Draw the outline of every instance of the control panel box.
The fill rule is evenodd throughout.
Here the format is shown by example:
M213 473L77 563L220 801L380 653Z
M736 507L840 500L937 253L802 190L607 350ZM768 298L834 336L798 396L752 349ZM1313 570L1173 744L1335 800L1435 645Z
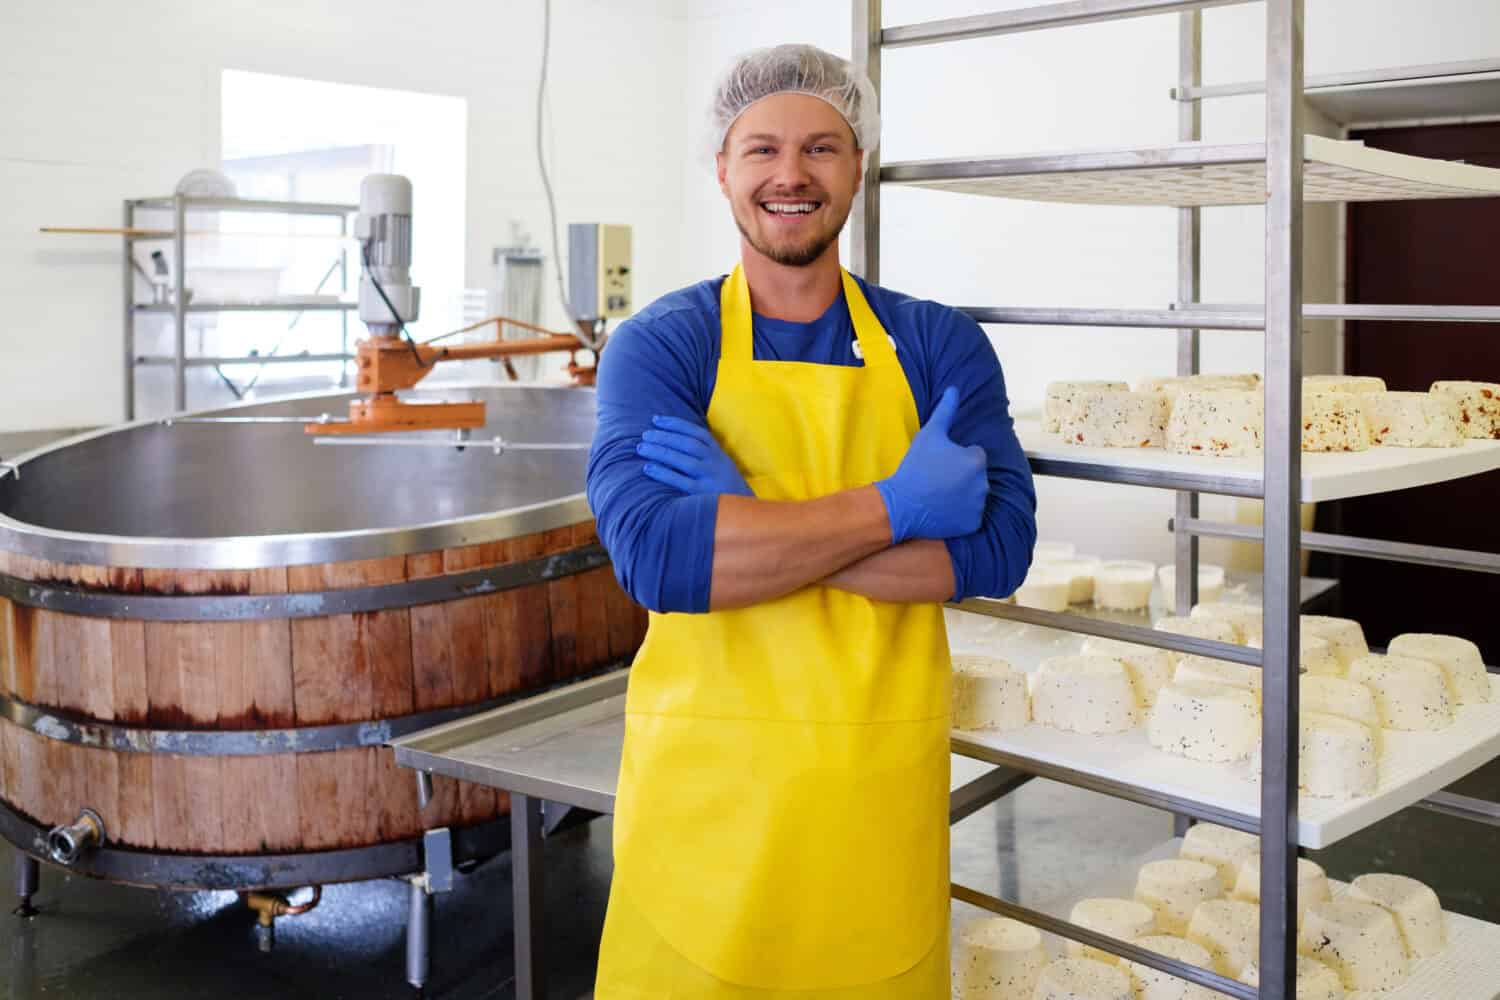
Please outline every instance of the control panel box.
M627 225L586 223L569 225L569 300L575 315L581 320L627 317L633 313L631 227Z

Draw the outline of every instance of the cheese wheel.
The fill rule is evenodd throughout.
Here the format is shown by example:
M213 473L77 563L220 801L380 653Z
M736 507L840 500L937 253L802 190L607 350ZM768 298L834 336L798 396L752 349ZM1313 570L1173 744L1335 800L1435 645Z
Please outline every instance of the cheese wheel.
M1299 764L1300 788L1307 795L1323 798L1346 799L1372 795L1378 786L1378 754L1372 731L1359 723L1341 717L1303 711L1300 722Z
M1161 932L1183 936L1187 929L1194 910L1205 901L1220 898L1225 891L1217 867L1201 862L1182 859L1165 859L1146 863L1139 870L1134 895L1135 899L1149 906L1155 913L1157 926Z
M1042 427L1046 433L1059 433L1059 420L1065 407L1080 393L1099 391L1128 391L1129 387L1127 383L1121 381L1101 380L1079 380L1075 381L1060 381L1049 383L1045 390Z
M1180 857L1214 865L1218 869L1222 882L1226 888L1234 885L1241 865L1247 858L1257 856L1260 842L1256 835L1209 823L1196 823L1187 830L1179 850Z
M1304 393L1302 447L1303 452L1358 452L1368 450L1371 445L1371 431L1360 402L1361 394L1345 392Z
M1344 1000L1345 994L1341 978L1338 973L1323 963L1299 954L1296 965L1295 1000ZM1237 977L1240 981L1259 988L1260 982L1258 961L1252 961L1243 968Z
M1063 656L1045 659L1031 679L1032 715L1037 723L1060 730L1093 734L1120 732L1130 729L1139 722L1140 714L1133 685L1123 663L1112 658L1096 656Z
M1371 873L1355 878L1348 892L1349 898L1377 905L1392 914L1403 937L1408 955L1413 960L1431 957L1442 950L1446 943L1446 931L1441 904L1435 892L1423 883L1406 876L1389 873Z
M1221 599L1225 587L1226 575L1224 567L1210 564L1200 564L1198 572L1198 600L1212 602ZM1158 581L1163 597L1163 604L1169 607L1174 606L1176 583L1176 567L1172 565L1163 565L1158 570Z
M1150 743L1163 751L1196 760L1215 762L1229 762L1243 759L1253 750L1260 733L1259 711L1253 692L1240 688L1186 681L1180 683L1175 681L1159 690L1157 702L1148 719L1147 732Z
M1049 571L1066 574L1070 577L1069 604L1087 604L1093 600L1095 574L1102 561L1096 557L1075 556L1070 558L1053 559L1039 564Z
M1126 962L1122 966L1130 976L1135 987L1137 1000L1216 1000L1220 994L1172 975L1135 962ZM1214 967L1209 952L1201 946L1180 937L1169 935L1148 935L1132 942L1140 947L1188 964L1210 970Z
M1383 728L1413 731L1427 731L1445 728L1453 722L1452 704L1448 692L1446 676L1438 665L1426 660L1397 656L1371 656L1359 658L1349 669L1349 679L1365 684L1373 691Z
M1046 564L1038 565L1034 564L1021 585L1013 595L1018 605L1046 611L1062 612L1067 610L1072 587L1072 578L1070 574L1050 569Z
M1073 557L1077 551L1074 543L1067 542L1039 541L1034 544L1033 557L1033 563L1042 563L1059 559L1065 559Z
M1333 646L1329 641L1310 634L1301 634L1300 639L1300 656L1302 673L1307 674L1334 677L1342 677L1345 671L1345 666L1339 658Z
M1381 721L1373 692L1364 684L1339 677L1305 674L1300 679L1300 705L1303 712L1320 713L1350 719L1378 732L1381 727Z
M1350 619L1325 616L1301 615L1301 635L1311 635L1325 640L1331 643L1336 654L1347 671L1348 666L1358 659L1370 653L1362 628L1358 622Z
M1193 912L1186 935L1187 939L1207 949L1212 956L1215 971L1226 976L1233 976L1258 955L1259 921L1259 909L1256 904L1234 899L1213 899L1201 903Z
M1154 706L1160 688L1170 681L1176 664L1175 658L1171 651L1115 640L1091 637L1084 642L1082 650L1084 655L1107 656L1118 660L1126 667L1141 708L1148 710Z
M1461 447L1464 441L1459 405L1453 397L1417 392L1371 392L1362 396L1360 401L1369 423L1373 444L1390 447Z
M1405 947L1397 925L1390 913L1376 905L1355 900L1341 900L1314 904L1307 909L1299 936L1299 951L1326 964L1340 975L1346 989L1383 991L1397 987L1408 978L1409 968Z
M1237 644L1239 633L1231 622L1199 616L1195 617L1166 616L1158 620L1153 627L1157 630L1190 637Z
M1386 384L1382 378L1370 376L1322 375L1310 375L1303 378L1303 393L1370 393L1385 392Z
M954 727L963 730L987 730L1004 731L1023 727L1029 720L1029 700L1026 676L1002 659L981 655L963 654L952 656L953 678L952 710Z
M1235 631L1237 643L1258 647L1262 644L1263 624L1263 611L1259 605L1231 602L1201 602L1192 609L1191 618L1221 620L1231 625Z
M1069 958L1053 962L1042 971L1035 993L1035 1000L1135 1000L1133 987L1127 974L1116 966L1085 958Z
M1486 703L1492 699L1492 685L1478 646L1469 640L1448 635L1416 633L1398 635L1390 643L1388 651L1391 655L1422 659L1438 664L1445 674L1451 700L1458 705Z
M1261 377L1257 374L1200 374L1191 375L1151 377L1140 380L1135 387L1136 391L1160 393L1167 397L1173 405L1180 393L1186 390L1255 390L1261 385Z
M1431 387L1431 393L1455 400L1458 406L1461 429L1466 438L1485 439L1500 439L1500 383L1491 383L1468 381L1437 381Z
M1092 931L1127 942L1152 933L1155 928L1155 916L1151 908L1138 901L1112 898L1088 898L1080 901L1072 907L1069 921ZM1090 958L1112 964L1119 962L1116 955L1069 940L1067 944L1067 956Z
M1123 391L1087 391L1077 393L1059 408L1058 431L1064 444L1092 447L1127 448L1162 448L1165 443L1165 430L1169 413L1169 404L1164 395Z
M1259 704L1261 698L1262 672L1260 668L1232 662L1197 656L1184 656L1180 660L1173 678L1174 682L1187 682L1229 686L1243 689L1252 693Z
M1223 457L1252 455L1260 453L1264 413L1264 400L1262 392L1250 390L1184 390L1176 397L1166 431L1166 448L1174 453Z
M1298 914L1297 919L1299 926L1308 907L1316 903L1325 902L1331 899L1330 883L1323 868L1314 862L1300 857L1296 864ZM1245 859L1239 870L1233 889L1232 897L1256 905L1260 903L1261 857L1257 853Z
M956 1000L1032 1000L1042 971L1050 961L1040 932L1030 926L1008 918L988 917L972 921L960 932L953 972Z
M1148 608L1156 568L1152 563L1129 560L1103 562L1095 573L1094 605L1102 609L1126 611L1138 611Z

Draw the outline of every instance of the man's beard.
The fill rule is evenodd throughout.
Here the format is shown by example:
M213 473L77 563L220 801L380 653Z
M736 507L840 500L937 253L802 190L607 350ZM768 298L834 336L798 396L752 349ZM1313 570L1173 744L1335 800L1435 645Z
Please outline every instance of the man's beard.
M791 267L807 267L820 258L837 240L847 219L847 215L826 232L815 235L805 244L799 247L780 248L774 247L756 238L740 218L738 213L732 213L739 231L746 240L757 252L778 264ZM760 210L757 202L752 211Z

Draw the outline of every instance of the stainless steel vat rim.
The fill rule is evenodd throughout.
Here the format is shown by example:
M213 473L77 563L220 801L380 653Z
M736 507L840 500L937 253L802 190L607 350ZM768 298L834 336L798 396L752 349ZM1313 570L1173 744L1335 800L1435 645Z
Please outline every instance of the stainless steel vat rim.
M473 703L392 718L330 725L258 730L169 730L121 726L105 721L79 718L48 708L36 706L8 695L0 695L0 718L52 741L117 752L156 753L206 757L249 756L290 753L325 752L351 748L376 747L405 736L535 696L538 692L528 689ZM624 663L611 662L601 670L618 670Z
M522 562L486 567L476 570L367 587L291 593L216 595L166 595L121 593L51 585L0 573L0 597L22 606L92 618L178 622L235 622L308 618L396 609L488 595L579 574L609 565L609 556L600 545L588 545Z
M284 854L208 855L171 854L106 846L86 855L64 870L100 879L146 887L188 890L215 890L284 889L368 880L417 873L423 870L422 838L354 848ZM452 830L454 861L463 862L491 858L510 846L509 823L504 817L481 824ZM49 863L46 845L48 829L30 821L7 803L0 800L0 835L21 851Z
M0 512L0 549L50 561L136 568L221 570L252 569L381 558L504 540L586 522L593 517L583 492L540 504L392 529L208 538L120 536L61 531L20 522ZM22 479L26 464L58 450L126 430L162 423L172 418L150 418L117 425L58 441L7 460ZM433 389L445 391L486 390L593 392L589 389L526 385L445 383ZM348 399L348 393L313 392L276 397L275 403ZM267 405L265 400L179 415L229 414L240 409Z

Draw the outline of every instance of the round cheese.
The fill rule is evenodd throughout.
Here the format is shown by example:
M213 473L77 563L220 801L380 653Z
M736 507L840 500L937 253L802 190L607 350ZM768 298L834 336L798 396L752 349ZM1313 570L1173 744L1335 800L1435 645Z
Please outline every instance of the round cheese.
M1368 450L1371 445L1371 431L1360 402L1363 394L1344 392L1304 392L1302 450L1306 452L1356 452Z
M1259 836L1210 823L1196 823L1187 830L1179 850L1179 857L1211 864L1217 868L1222 882L1226 888L1234 885L1242 864L1249 858L1257 856L1260 848Z
M1051 560L1040 564L1049 571L1067 574L1070 578L1069 604L1087 604L1093 600L1095 574L1102 561L1097 558L1076 556L1068 558Z
M1065 407L1069 404L1081 393L1100 391L1128 391L1129 387L1127 383L1121 381L1099 380L1054 381L1046 386L1043 409L1043 430L1049 433L1058 433L1060 428L1059 422Z
M1299 927L1308 907L1331 899L1330 883L1322 867L1307 859L1298 858L1296 867L1297 881L1298 922ZM1245 859L1234 882L1233 897L1251 903L1258 904L1260 900L1261 860L1258 853Z
M1300 706L1302 711L1337 716L1357 722L1371 729L1377 737L1381 722L1373 691L1364 684L1340 677L1305 674L1300 679Z
M1093 734L1120 732L1130 729L1139 722L1140 714L1133 685L1123 663L1112 658L1096 656L1064 656L1045 659L1031 679L1032 714L1035 722L1060 730Z
M961 654L952 657L953 673L953 727L963 730L987 730L1004 731L1023 727L1029 720L1029 702L1026 677L1004 660L983 655Z
M961 931L953 971L955 1000L993 1000L997 998L1032 1000L1042 971L1050 961L1040 932L1028 925L1007 918L991 917L974 920Z
M1153 627L1158 630L1190 637L1237 644L1239 634L1233 624L1225 620L1202 617L1189 617L1167 616L1158 620Z
M1232 390L1255 390L1261 385L1261 377L1257 374L1201 374L1151 377L1138 381L1135 387L1137 392L1155 392L1164 394L1173 404L1182 391L1227 389Z
M1042 563L1058 559L1065 559L1073 557L1076 551L1075 543L1067 542L1039 541L1034 544L1033 557L1033 563Z
M1095 573L1094 600L1096 607L1109 610L1132 611L1144 610L1148 607L1155 573L1154 563L1124 560L1103 562Z
M1392 989L1404 982L1409 974L1409 966L1404 945L1397 925L1390 913L1376 905L1355 900L1342 900L1315 904L1308 908L1299 935L1299 950L1310 957L1326 964L1340 975L1346 989L1382 991Z
M1332 644L1334 652L1346 670L1356 660L1370 653L1362 628L1358 622L1348 619L1325 616L1301 615L1301 635L1306 636L1311 635L1325 640Z
M1202 862L1180 859L1168 859L1146 863L1139 871L1134 895L1137 900L1146 904L1155 912L1158 929L1165 933L1182 936L1187 929L1194 910L1205 901L1222 897L1225 889L1216 867Z
M1215 971L1226 976L1233 976L1257 956L1259 940L1259 907L1255 904L1235 899L1213 899L1201 903L1193 912L1186 935L1187 939L1207 949L1212 956Z
M1419 392L1371 392L1362 396L1360 401L1370 425L1373 444L1390 447L1461 447L1464 441L1459 404L1451 397Z
M1312 375L1303 377L1303 393L1380 393L1386 391L1386 384L1382 378L1370 376L1322 375Z
M1082 654L1111 657L1123 663L1134 687L1139 705L1148 710L1154 706L1159 689L1170 681L1175 667L1175 656L1169 651L1116 640L1091 637L1083 643Z
M1314 797L1344 799L1372 795L1378 787L1378 757L1374 737L1368 727L1344 718L1303 711L1300 722L1299 767L1301 791Z
M1331 643L1316 636L1303 634L1300 638L1300 659L1302 673L1307 674L1341 678L1346 668L1337 655Z
M1388 873L1373 873L1357 877L1350 886L1348 898L1377 905L1392 914L1402 935L1409 957L1416 959L1428 958L1440 952L1446 945L1446 933L1442 908L1436 893L1426 885L1410 877Z
M1172 975L1135 962L1126 962L1122 966L1130 976L1135 987L1137 1000L1216 1000L1220 994ZM1170 935L1149 935L1132 942L1138 946L1184 963L1212 970L1212 958L1206 949L1183 938Z
M1135 1000L1133 987L1127 974L1116 966L1085 958L1068 958L1051 963L1041 973L1033 1000Z
M1184 390L1179 393L1173 406L1166 433L1166 449L1182 454L1225 457L1252 455L1261 452L1261 439L1264 420L1264 397L1260 391L1221 389L1217 390Z
M1187 681L1179 683L1175 681L1159 690L1157 702L1148 719L1147 732L1150 743L1158 749L1194 760L1224 762L1240 760L1250 754L1259 737L1260 725L1259 711L1254 694L1241 688Z
M1046 564L1032 566L1025 579L1014 595L1017 605L1047 611L1062 612L1067 610L1072 586L1071 574L1050 569Z
M1070 913L1069 921L1091 931L1127 942L1152 933L1155 928L1155 917L1151 908L1138 901L1110 898L1088 898L1076 903ZM1113 964L1118 962L1118 957L1111 953L1092 948L1075 941L1068 941L1067 948L1068 957L1085 957Z
M1221 566L1206 564L1200 564L1198 572L1198 601L1215 602L1221 598L1225 587L1226 577L1225 569ZM1165 565L1158 568L1158 581L1162 595L1162 603L1169 607L1174 606L1176 585L1176 569L1174 565Z
M1440 667L1426 660L1397 656L1371 656L1359 658L1349 669L1349 679L1365 684L1373 691L1383 728L1414 731L1443 729L1453 722L1452 704L1448 694L1446 677Z
M1090 447L1131 448L1160 448L1164 446L1169 404L1166 398L1158 394L1103 390L1078 392L1058 408L1058 432L1063 444Z
M1338 973L1323 963L1299 954L1296 965L1295 1000L1344 1000L1345 992L1341 978ZM1243 968L1237 977L1240 981L1259 988L1260 982L1258 961L1252 961Z
M1469 381L1437 381L1431 387L1431 393L1453 399L1458 404L1461 429L1466 438L1500 440L1500 383L1489 383Z
M1191 612L1192 618L1219 620L1226 622L1232 626L1236 635L1235 642L1257 647L1261 645L1263 626L1263 609L1257 605L1231 602L1205 602L1195 605Z
M1492 699L1492 685L1478 646L1469 640L1449 635L1418 633L1410 633L1396 636L1387 648L1390 655L1422 659L1438 664L1442 669L1448 684L1450 697L1456 705L1487 703Z
M1196 656L1185 656L1180 660L1174 676L1174 681L1214 684L1241 688L1251 692L1259 703L1261 697L1262 673L1260 668L1237 663Z

